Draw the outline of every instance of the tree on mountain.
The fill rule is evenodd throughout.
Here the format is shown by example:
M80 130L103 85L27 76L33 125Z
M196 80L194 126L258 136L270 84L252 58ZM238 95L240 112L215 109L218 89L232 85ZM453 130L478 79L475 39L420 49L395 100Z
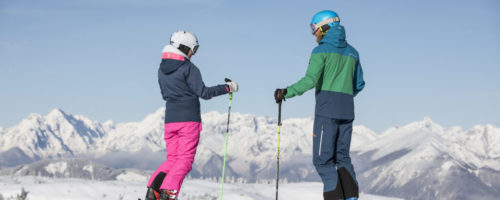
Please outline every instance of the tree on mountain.
M15 199L20 200L26 200L28 199L27 196L29 192L24 189L24 187L21 189L21 193L17 195L17 198Z

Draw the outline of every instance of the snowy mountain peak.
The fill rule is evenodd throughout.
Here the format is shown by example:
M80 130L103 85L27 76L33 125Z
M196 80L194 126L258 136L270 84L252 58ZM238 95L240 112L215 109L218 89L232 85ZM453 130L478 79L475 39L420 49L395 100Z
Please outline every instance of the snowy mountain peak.
M115 127L115 122L112 120L108 120L102 123L103 127L110 128L111 128Z
M445 130L440 125L435 122L429 117L425 117L422 121L419 121L408 124L405 128L413 129L417 129L421 131L426 130L426 131L439 132Z
M160 120L163 121L165 112L165 108L163 107L159 109L158 109L153 113L146 116L141 122L142 123L157 123L159 119Z
M73 155L87 152L96 139L102 137L105 131L101 124L92 121L85 117L81 116L75 117L66 113L60 109L53 109L44 116L37 114L31 114L25 119L15 126L8 129L1 135L0 146L0 152L4 151L8 151L12 149L19 149L25 154L20 156L27 156L31 159L60 157L68 155ZM22 160L27 158L18 158Z
M48 118L56 118L65 117L67 115L62 109L58 108L54 109L51 109L53 110L49 111L45 117Z
M30 114L17 125L18 126L22 124L26 124L26 125L34 123L39 123L42 119L43 116L40 114L36 113L32 113Z
M494 125L490 124L485 124L487 125L476 125L471 129L474 130L480 131L482 132L488 134L486 133L491 133L497 131L498 129L499 128Z
M362 134L373 139L377 138L378 137L376 133L372 130L363 125L356 125L358 126L354 126L353 130L354 132Z
M67 114L62 110L58 108L50 111L44 116L43 115L43 120L47 123L54 124L69 120L74 117L70 114Z
M432 123L434 123L430 117L429 116L425 116L427 117L424 117L423 122Z
M441 126L435 122L429 117L425 117L422 121L416 121L400 127L401 126L396 126L388 129L381 134L383 137L390 136L395 134L399 134L399 136L403 137L405 137L400 134L410 135L419 134L434 134L444 132L445 129Z

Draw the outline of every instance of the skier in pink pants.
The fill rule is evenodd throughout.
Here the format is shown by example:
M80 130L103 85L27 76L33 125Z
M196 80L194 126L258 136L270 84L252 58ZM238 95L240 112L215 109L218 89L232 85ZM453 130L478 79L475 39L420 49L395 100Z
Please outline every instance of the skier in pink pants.
M165 114L164 137L166 143L167 155L167 160L154 172L149 181L146 196L146 200L176 200L184 178L192 168L201 130L202 130L199 97L206 100L216 96L238 91L238 86L236 82L227 82L223 84L211 87L206 87L203 82L200 71L190 60L191 56L195 54L199 46L196 36L190 32L184 31L177 31L172 34L169 45L165 46L162 55L162 60L158 73L159 83L163 99L166 100L166 110Z

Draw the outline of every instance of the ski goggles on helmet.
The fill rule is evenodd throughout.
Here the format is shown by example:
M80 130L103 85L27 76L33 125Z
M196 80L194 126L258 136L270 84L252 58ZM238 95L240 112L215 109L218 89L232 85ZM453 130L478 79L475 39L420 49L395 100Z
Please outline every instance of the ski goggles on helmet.
M318 23L314 23L310 24L310 29L311 27L312 34L314 34L319 30L323 32L327 31L330 27L328 24L336 22L340 22L340 21L339 17L332 17L334 18L330 18Z
M316 32L318 28L317 27L315 22L314 24L310 24L310 29L311 27L312 34L316 34L314 33Z
M311 24L311 26L312 34L315 35L316 33L316 32L320 31L322 35L325 35L326 33L330 28L331 27L327 24L321 25L323 26L319 26L316 24Z
M192 50L193 51L193 55L196 54L197 50L199 49L199 45L195 45Z

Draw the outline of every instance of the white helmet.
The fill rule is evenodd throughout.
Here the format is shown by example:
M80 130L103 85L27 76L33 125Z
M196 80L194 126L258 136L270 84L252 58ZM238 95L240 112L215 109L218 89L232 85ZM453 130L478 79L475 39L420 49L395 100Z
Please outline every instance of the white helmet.
M193 33L182 30L180 30L173 33L170 39L170 44L181 51L187 55L190 49L191 51L192 49L194 55L198 49L199 45L197 38Z

